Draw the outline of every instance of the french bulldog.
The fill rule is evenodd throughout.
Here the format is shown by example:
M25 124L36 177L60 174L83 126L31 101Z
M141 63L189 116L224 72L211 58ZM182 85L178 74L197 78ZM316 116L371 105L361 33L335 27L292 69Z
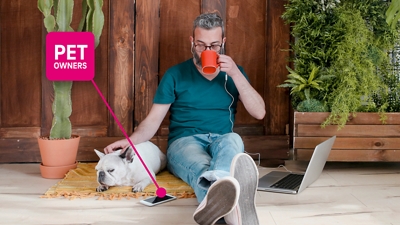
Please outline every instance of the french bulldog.
M132 192L140 192L152 182L151 178L133 149L130 145L125 151L118 150L109 154L105 154L95 149L94 150L100 159L95 168L97 172L97 181L99 185L96 189L97 192L102 192L107 190L112 186L132 186ZM156 145L149 141L138 144L135 147L138 153L146 165L149 171L155 179L155 175L160 171L164 169L166 165L166 157Z

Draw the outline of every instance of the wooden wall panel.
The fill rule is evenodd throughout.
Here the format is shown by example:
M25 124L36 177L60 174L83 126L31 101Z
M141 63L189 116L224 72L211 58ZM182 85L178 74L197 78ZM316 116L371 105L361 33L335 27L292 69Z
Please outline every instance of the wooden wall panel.
M120 0L116 1L110 1L109 48L109 69L108 80L109 84L108 99L110 106L128 134L133 131L133 105L134 97L133 93L134 61L134 39L135 8L134 1L130 0ZM112 116L107 112L109 116L108 120L109 125L108 130L108 136L122 136L120 129Z
M136 38L135 49L135 82L135 93L134 97L135 101L134 114L134 122L136 127L147 116L151 108L156 89L158 85L159 59L160 13L160 0L136 0L136 27L135 34Z
M201 5L201 13L214 12L218 12L221 17L225 23L226 23L226 0L202 0ZM225 25L225 30L226 28L226 24Z
M186 60L192 58L191 45L189 37L193 35L193 21L200 13L200 4L199 0L191 0L185 1L183 11L182 0L161 0L160 17L160 46L159 44L160 52L160 79L168 68Z
M50 127L51 129L53 115L52 114L52 104L54 97L54 92L52 82L47 79L46 74L46 64L45 60L46 48L45 36L46 38L47 33L46 29L42 23L41 40L42 38L41 48L42 46L42 52L41 59L42 57L41 72L41 92L42 92L41 96L41 100L42 110L40 114L41 116L40 136L48 136L50 133Z
M227 40L226 47L226 54L232 57L237 64L242 66L248 76L253 87L263 96L266 70L265 63L265 53L266 45L265 28L266 30L265 15L266 5L265 0L232 0L227 3L226 36ZM238 112L236 116L236 120L235 125L257 125L261 127L264 125L263 122L255 119L246 111L241 102L238 106ZM269 99L264 99L264 101L269 101Z
M160 32L159 55L159 81L161 80L163 75L168 68L193 57L191 51L191 43L189 37L193 35L193 21L200 13L200 9L201 5L199 0L191 0L185 1L184 11L182 8L182 0L161 0L160 17ZM168 133L169 115L168 113L163 121L158 135L165 135Z
M23 131L27 127L34 127L39 128L41 120L40 114L41 106L41 33L42 16L36 5L36 1L30 1L28 2L20 0L12 1L1 0L0 11L0 80L1 84L0 89L1 104L0 109L0 127L4 128L9 127L21 127Z
M108 125L108 111L96 90L91 82L75 82L72 89L73 112L70 118L74 129L88 129L88 133L96 133L96 136L106 136L107 134L106 130ZM109 1L103 1L103 11L105 19L102 34L100 38L100 43L95 50L95 76L94 80L103 94L107 96L108 74L108 64L109 60L108 49L108 45L109 21ZM80 14L77 10L76 24L80 19ZM79 5L74 6L79 8Z
M290 119L290 109L289 90L282 88L277 88L277 85L282 84L287 78L288 73L285 67L288 64L289 52L284 50L289 48L290 31L289 26L285 24L281 16L285 9L284 6L287 2L286 0L267 0L267 7L266 20L267 24L266 43L266 77L264 80L264 97L266 100L266 108L267 114L264 120L265 128L266 129L265 133L269 135L280 135L286 133L286 124L288 124Z

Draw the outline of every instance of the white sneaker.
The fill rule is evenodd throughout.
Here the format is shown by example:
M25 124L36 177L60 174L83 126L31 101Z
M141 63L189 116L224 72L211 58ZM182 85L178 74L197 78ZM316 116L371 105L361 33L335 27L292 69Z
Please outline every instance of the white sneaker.
M212 225L216 223L220 218L226 215L234 209L238 202L239 197L240 193L240 189L239 184L237 180L231 177L225 177L218 180L211 185L204 199L200 204L196 210L193 215L194 219L198 224L205 225Z
M241 214L239 205L236 205L232 211L226 215L225 214L224 219L226 223L226 224L231 225L242 225Z
M257 167L255 164L253 159L248 155L244 153L240 153L234 157L232 161L230 170L231 176L235 178L239 182L240 186L240 195L237 210L236 209L226 216L224 218L227 224L234 225L259 225L259 222L256 210L255 201L256 194L258 183L258 179L259 175Z

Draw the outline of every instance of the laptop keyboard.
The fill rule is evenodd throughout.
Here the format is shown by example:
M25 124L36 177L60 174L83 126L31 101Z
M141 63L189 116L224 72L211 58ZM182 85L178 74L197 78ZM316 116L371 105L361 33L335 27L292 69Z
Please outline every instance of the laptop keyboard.
M300 186L302 180L304 176L305 175L297 174L289 174L271 186L272 187L284 189L291 189L293 190L299 186Z

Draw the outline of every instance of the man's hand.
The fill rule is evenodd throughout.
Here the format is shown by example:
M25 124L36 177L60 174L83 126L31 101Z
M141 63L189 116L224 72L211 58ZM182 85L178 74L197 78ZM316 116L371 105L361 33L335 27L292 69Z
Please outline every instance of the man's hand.
M232 79L236 87L239 92L239 98L250 115L259 120L263 119L266 113L265 108L265 102L257 91L253 88L245 77L241 72L236 64L230 56L224 55L219 55L218 62L220 65L220 70L227 73Z
M104 148L104 153L107 154L111 153L118 149L125 149L130 145L127 139L123 139L118 141L117 141L111 144Z
M220 70L227 73L230 76L234 75L241 74L241 73L239 69L236 64L230 56L224 55L219 55L218 58L218 62L220 66Z

